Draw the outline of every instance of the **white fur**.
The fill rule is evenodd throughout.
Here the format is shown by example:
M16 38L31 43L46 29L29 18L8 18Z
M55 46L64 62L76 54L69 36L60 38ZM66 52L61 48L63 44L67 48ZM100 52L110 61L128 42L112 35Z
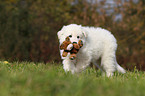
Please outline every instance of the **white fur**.
M66 72L69 71L73 72L71 73L76 73L80 72L90 65L90 63L94 63L92 64L96 65L96 61L100 58L101 58L101 71L102 69L104 74L105 72L108 77L113 75L113 71L114 73L116 70L122 73L125 73L125 70L117 63L116 58L115 51L116 53L117 45L116 40L114 36L107 30L101 28L89 27L84 27L80 25L72 24L69 25L65 26L57 33L59 40L60 44L64 41L67 36L72 35L71 39L70 37L71 42L77 42L81 39L82 40L84 45L83 46L79 51L77 54L77 58L74 60L70 60L69 57L70 54L69 53L67 57L62 57L62 54L63 50L60 50L61 57L63 60L63 67ZM77 38L78 35L81 38Z

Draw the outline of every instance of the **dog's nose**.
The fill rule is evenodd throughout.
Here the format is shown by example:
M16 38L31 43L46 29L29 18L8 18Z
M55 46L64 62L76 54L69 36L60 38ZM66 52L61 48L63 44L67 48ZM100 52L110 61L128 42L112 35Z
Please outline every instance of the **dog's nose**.
M72 42L75 43L77 44L77 42Z

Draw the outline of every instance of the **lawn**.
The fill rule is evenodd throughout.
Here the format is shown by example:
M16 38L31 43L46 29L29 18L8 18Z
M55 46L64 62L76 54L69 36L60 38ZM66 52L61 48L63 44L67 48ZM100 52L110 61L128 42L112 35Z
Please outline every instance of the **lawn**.
M126 74L120 74L116 72L114 76L109 78L105 77L102 77L101 74L100 70L96 70L92 68L87 68L87 70L82 73L73 75L64 72L61 64L49 63L48 64L28 62L16 62L10 63L1 61L0 64L0 96L145 96L145 72L139 71L135 69L131 72L129 71L128 70Z

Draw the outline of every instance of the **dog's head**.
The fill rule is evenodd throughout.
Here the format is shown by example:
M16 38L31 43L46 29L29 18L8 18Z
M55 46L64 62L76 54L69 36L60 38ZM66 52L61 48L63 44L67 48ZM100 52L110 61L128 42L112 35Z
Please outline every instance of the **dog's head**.
M66 37L69 37L71 42L74 43L78 43L80 39L81 40L82 40L83 43L85 43L85 40L87 36L86 32L81 25L71 24L70 25L64 26L63 27L57 34L60 42L60 44L64 41Z

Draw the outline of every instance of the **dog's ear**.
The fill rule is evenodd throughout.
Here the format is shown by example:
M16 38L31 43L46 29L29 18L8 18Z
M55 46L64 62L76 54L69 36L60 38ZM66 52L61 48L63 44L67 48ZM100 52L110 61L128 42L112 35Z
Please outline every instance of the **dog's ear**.
M87 36L87 30L84 29L84 28L80 28L82 29L82 33L86 39Z
M58 37L59 40L62 34L62 31L58 31L57 35Z
M85 37L86 39L87 36L86 32L83 32L83 34Z
M64 33L63 30L65 27L64 25L60 31L59 30L57 34L58 38L59 40L60 38L63 34Z

